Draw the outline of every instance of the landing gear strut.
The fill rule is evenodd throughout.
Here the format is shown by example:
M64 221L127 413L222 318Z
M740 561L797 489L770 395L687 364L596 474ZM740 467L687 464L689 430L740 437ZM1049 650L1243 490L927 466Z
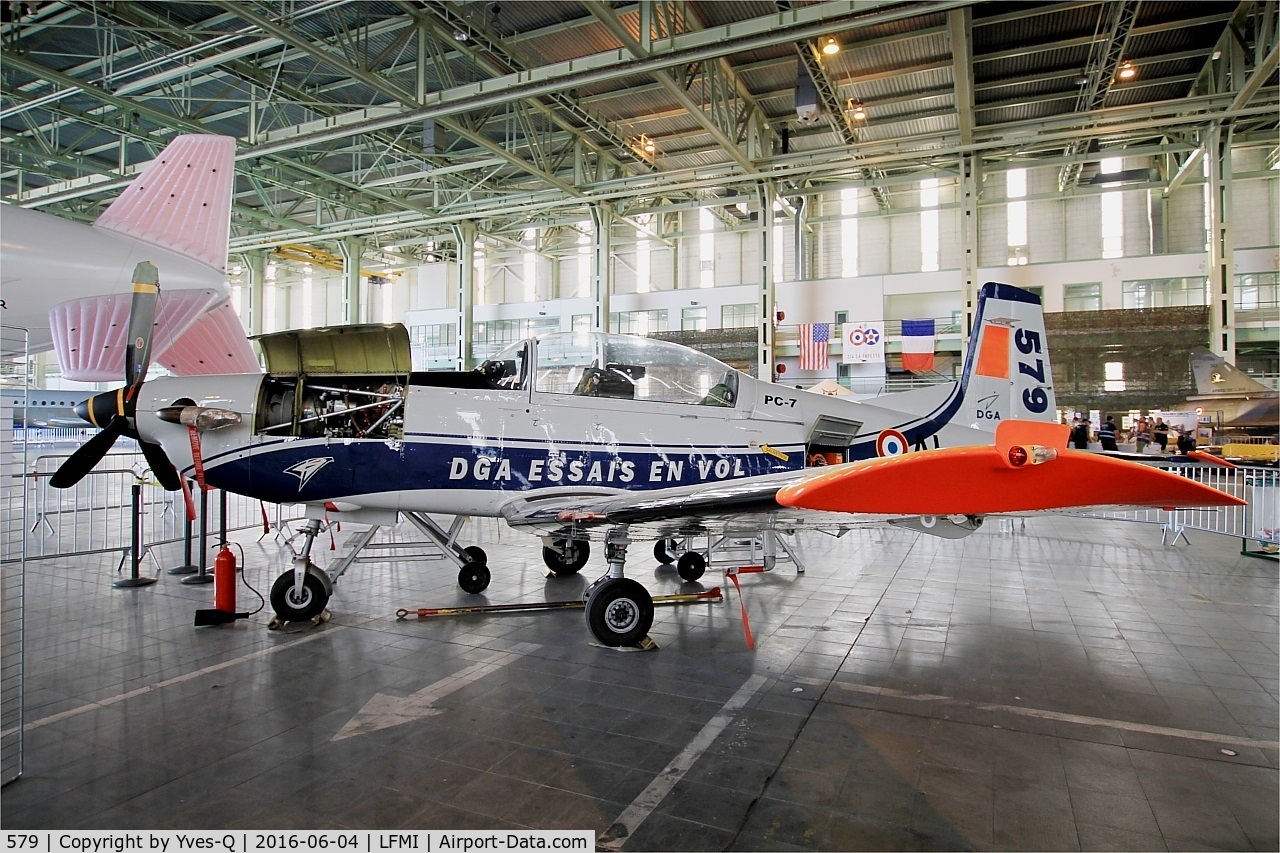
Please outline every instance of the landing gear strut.
M624 577L625 553L630 540L625 525L610 530L606 536L606 558L608 562L608 574L591 586L586 602L585 615L588 626L595 638L604 645L614 647L638 644L647 634L652 624L654 612L653 599L639 582Z
M309 519L301 532L305 538L301 551L293 557L293 568L279 576L272 586L270 593L270 602L277 616L284 622L297 622L311 620L323 612L332 593L332 582L326 574L311 562L309 556L315 540L321 529L321 520Z

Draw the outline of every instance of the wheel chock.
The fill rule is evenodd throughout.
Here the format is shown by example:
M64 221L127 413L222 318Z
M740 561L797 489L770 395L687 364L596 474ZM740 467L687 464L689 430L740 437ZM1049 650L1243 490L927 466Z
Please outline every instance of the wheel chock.
M310 619L299 622L293 622L285 620L278 616L273 616L269 621L266 626L269 631L283 630L288 626L300 626L289 633L294 633L300 630L317 627L330 621L332 617L331 611L326 608Z
M410 616L420 619L438 616L446 616L511 612L528 612L564 609L580 609L585 607L585 601L532 602L496 605L482 605L448 608L400 609L396 611L396 619L402 620ZM654 606L661 605L691 604L699 602L714 603L724 600L721 589L717 587L700 593L690 593L656 596L652 599Z

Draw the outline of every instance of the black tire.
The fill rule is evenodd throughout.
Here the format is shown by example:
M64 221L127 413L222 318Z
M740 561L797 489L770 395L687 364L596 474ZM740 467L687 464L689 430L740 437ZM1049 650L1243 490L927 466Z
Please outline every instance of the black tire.
M599 642L609 647L637 645L646 635L652 624L654 609L652 598L642 585L633 580L625 578L611 578L596 585L586 603L585 616L589 629Z
M487 554L481 547L472 545L462 549L466 559L470 562L478 563L482 565L487 565Z
M486 564L477 562L469 562L459 570L458 584L466 592L472 594L478 594L482 592L489 586L491 579L491 574Z
M670 551L674 550L676 542L672 539L661 539L655 542L653 551L655 559L661 564L668 565L675 561L671 555Z
M543 547L542 554L545 565L558 576L569 576L578 573L588 562L590 555L590 543L586 540L572 540L556 539L553 547Z
M705 559L700 552L690 551L681 555L676 564L678 574L687 582L694 582L701 578L706 570L707 564Z
M310 571L305 574L302 591L299 595L294 595L294 572L290 570L279 576L272 586L269 597L272 608L280 619L290 622L308 621L323 612L329 599L329 593L322 580Z

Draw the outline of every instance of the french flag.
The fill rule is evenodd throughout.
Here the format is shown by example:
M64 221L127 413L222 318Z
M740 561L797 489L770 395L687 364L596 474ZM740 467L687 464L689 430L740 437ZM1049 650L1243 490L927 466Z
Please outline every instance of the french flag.
M902 369L913 371L925 371L933 369L935 357L935 325L933 319L902 320Z

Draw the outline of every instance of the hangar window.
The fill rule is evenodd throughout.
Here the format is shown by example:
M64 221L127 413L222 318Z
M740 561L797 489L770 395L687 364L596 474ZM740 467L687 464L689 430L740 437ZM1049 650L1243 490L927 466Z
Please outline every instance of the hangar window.
M1007 217L1007 243L1010 249L1008 265L1025 265L1028 261L1027 245L1028 237L1027 203L1024 199L1027 189L1026 169L1013 169L1006 173Z
M1123 193L1118 190L1101 194L1101 222L1102 258L1114 258L1123 256L1124 213L1123 208ZM1113 174L1122 171L1123 158L1106 158L1100 162L1100 172L1104 174Z
M619 312L611 314L611 330L623 334L645 335L650 333L664 330L666 323L666 309L655 309L626 312Z
M1104 365L1104 391L1111 392L1121 392L1126 390L1127 386L1125 379L1125 370L1123 362L1106 362Z
M858 193L857 188L848 188L841 191L841 268L843 277L854 277L858 275Z
M536 229L525 229L522 235L522 242L525 248L522 254L522 270L524 301L529 302L537 300L537 256L536 252L537 234Z
M706 331L707 327L707 309L704 305L699 307L693 307L683 308L681 312L681 331Z
M699 286L705 288L714 286L714 267L715 249L714 216L710 208L703 207L699 211Z
M1206 276L1160 279L1149 279L1124 281L1122 287L1124 308L1160 308L1204 305L1208 304L1208 280Z
M920 181L920 206L925 209L921 211L921 270L926 272L940 270L939 214L936 209L939 203L938 179L932 178Z
M721 328L745 328L754 327L756 320L756 307L754 303L724 305L721 309Z
M1084 283L1068 284L1064 286L1064 311L1101 310L1101 284L1098 282Z
M1266 273L1253 273L1237 275L1235 283L1235 307L1239 310L1255 310L1265 308L1274 309L1280 302L1280 272L1268 272Z
M652 290L651 275L651 251L650 240L645 232L637 230L636 257L635 272L637 293L647 293ZM636 219L641 225L648 226L652 220L652 214L640 214Z

